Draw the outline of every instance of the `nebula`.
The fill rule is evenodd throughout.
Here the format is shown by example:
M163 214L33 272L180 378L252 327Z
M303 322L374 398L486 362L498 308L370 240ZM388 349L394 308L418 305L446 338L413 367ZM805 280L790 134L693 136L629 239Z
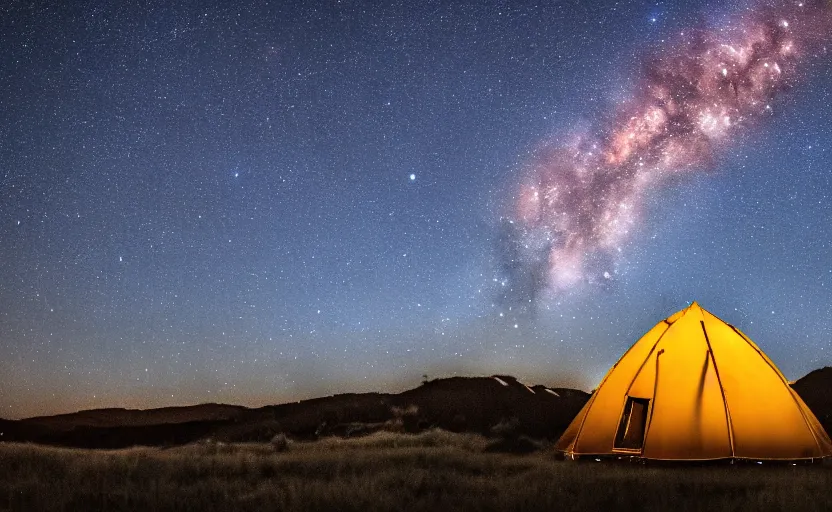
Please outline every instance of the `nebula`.
M832 36L832 8L828 2L796 2L748 9L721 28L684 31L677 42L644 59L633 95L591 131L559 145L547 144L533 156L520 187L514 193L510 218L513 249L511 265L504 264L510 276L523 280L523 302L530 302L544 290L564 291L580 283L611 277L609 266L642 217L646 194L676 176L709 170L716 152L732 142L740 131L771 115L771 101L800 80L805 62L828 52L824 45Z

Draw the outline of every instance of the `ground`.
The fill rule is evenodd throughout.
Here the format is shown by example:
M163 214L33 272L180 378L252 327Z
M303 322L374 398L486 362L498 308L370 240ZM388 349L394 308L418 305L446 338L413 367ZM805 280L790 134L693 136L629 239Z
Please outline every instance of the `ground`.
M692 510L829 510L832 505L832 467L825 465L728 465L713 467L664 467L625 463L558 461L549 447L527 455L488 452L490 441L482 437L435 430L416 435L383 432L357 439L328 439L307 443L290 443L287 451L278 452L268 444L241 444L203 443L167 449L141 447L111 451L68 449L25 444L0 444L0 510L274 510L297 511L330 510L410 510L435 512L443 510L673 510L677 512Z

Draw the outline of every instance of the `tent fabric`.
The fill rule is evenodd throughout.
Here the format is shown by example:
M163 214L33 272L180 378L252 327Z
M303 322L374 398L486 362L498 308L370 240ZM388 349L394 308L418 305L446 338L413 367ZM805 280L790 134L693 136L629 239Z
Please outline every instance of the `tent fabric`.
M814 415L767 356L740 330L716 317L695 303L657 324L632 346L609 371L599 386L556 444L556 449L570 456L629 456L660 460L711 460L716 459L795 460L832 456L832 442Z

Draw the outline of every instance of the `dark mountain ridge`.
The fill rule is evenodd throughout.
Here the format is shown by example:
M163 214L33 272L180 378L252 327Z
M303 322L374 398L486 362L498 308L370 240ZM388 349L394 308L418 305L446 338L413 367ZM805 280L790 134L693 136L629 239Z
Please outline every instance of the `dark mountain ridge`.
M189 406L181 406L142 410L138 409L112 408L85 410L72 413L50 416L35 417L22 420L29 424L35 424L62 429L73 428L79 426L97 427L142 426L169 423L183 423L193 421L226 420L235 418L250 410L246 407L211 403Z
M832 367L825 367L813 371L792 384L792 388L797 392L807 405L814 413L828 433L832 433Z
M396 394L380 393L349 393L257 408L217 404L138 410L115 408L88 410L67 414L37 417L14 421L0 419L0 442L32 442L65 446L96 448L121 448L135 445L164 446L183 444L209 438L220 441L267 441L278 432L295 439L309 440L328 435L352 436L383 429L410 432L436 427L454 431L493 435L495 426L510 425L514 435L524 435L540 439L556 439L587 400L589 394L576 390L524 385L511 376L489 377L457 377L427 381L419 387Z

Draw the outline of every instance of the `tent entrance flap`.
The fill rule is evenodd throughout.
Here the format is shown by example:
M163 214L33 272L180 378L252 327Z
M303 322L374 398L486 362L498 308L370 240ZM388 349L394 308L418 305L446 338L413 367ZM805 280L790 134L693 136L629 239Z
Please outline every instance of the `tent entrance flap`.
M616 435L614 445L614 450L641 451L643 447L650 400L643 398L636 398L628 396Z

